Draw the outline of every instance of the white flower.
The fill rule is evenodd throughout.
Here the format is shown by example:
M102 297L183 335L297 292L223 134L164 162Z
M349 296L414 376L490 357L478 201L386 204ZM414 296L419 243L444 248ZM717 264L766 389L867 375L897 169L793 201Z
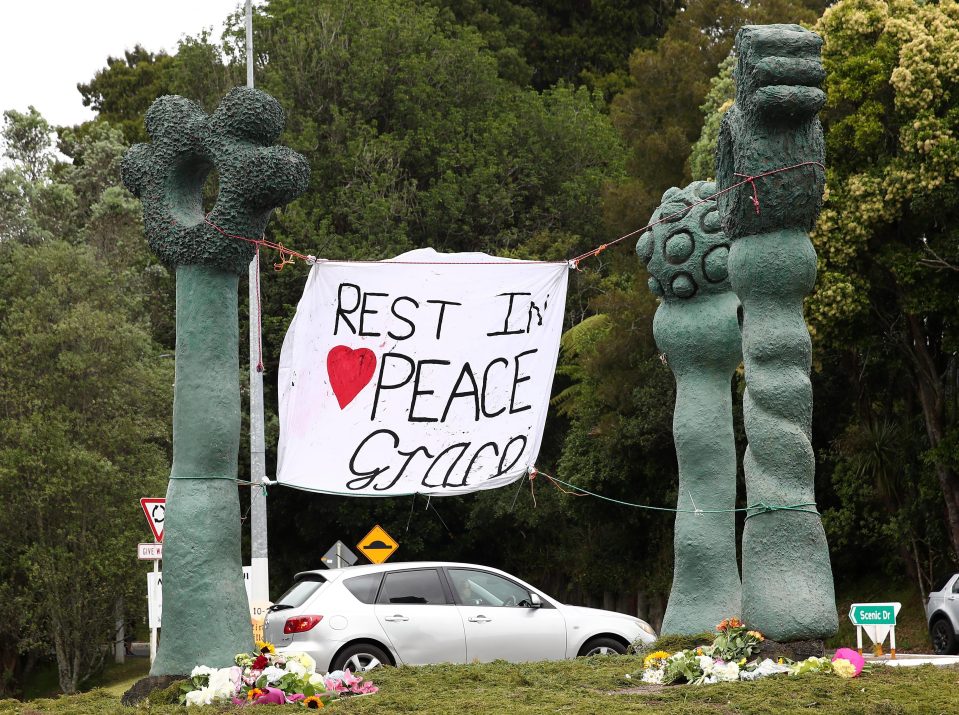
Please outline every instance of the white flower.
M309 684L314 687L319 686L325 686L325 680L323 676L319 674L314 672L309 675Z
M295 674L299 677L304 677L307 673L307 669L297 660L291 659L287 661L285 668L286 672L290 672Z
M740 680L752 680L777 674L788 673L789 669L787 666L778 664L770 658L765 658L755 669L749 670L741 670L740 675Z
M293 661L298 662L304 668L307 673L316 673L316 662L308 653L286 653L287 660L287 670L290 670L290 662Z
M214 673L216 669L206 666L198 665L191 671L190 676L192 678L200 676L208 676Z
M240 669L236 667L218 669L214 674L210 676L208 687L214 692L214 698L228 698L233 696L237 693L239 679Z
M739 679L739 673L740 669L738 663L733 661L722 663L716 663L712 666L712 670L711 674L719 681L734 681Z
M214 696L213 690L209 687L205 687L200 689L191 691L186 694L186 705L207 705L211 704Z
M286 671L281 668L270 665L262 671L261 676L266 676L268 683L273 683L277 681L285 675Z
M700 669L705 673L710 673L715 663L714 659L709 656L701 655L697 657Z
M662 684L663 680L664 670L648 668L643 671L641 678L642 682L653 684Z

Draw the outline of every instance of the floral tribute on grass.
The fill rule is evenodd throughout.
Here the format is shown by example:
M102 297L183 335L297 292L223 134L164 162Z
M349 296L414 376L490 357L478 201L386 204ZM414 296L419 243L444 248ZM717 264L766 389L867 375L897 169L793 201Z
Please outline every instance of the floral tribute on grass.
M662 651L652 652L645 656L639 678L644 683L665 685L685 683L699 685L743 680L748 681L779 674L800 675L808 673L832 673L846 678L857 677L864 669L864 658L855 651L847 648L839 649L832 659L812 657L796 662L782 658L775 661L769 658L751 658L758 653L764 637L759 631L749 630L738 618L729 618L722 621L716 628L718 632L712 645L679 651L672 654ZM632 680L633 674L626 677Z
M209 705L213 704L254 705L298 703L309 709L323 708L332 701L345 696L371 694L379 690L373 683L353 674L349 670L332 672L325 675L317 673L315 660L306 653L291 653L277 654L274 645L264 642L257 642L258 652L236 654L234 666L218 669L202 666L195 667L190 675L190 679L181 686L180 703L186 705Z

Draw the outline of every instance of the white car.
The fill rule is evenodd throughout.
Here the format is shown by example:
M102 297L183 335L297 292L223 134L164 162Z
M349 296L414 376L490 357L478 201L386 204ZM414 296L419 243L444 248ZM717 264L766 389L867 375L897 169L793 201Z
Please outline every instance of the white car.
M947 655L959 652L959 573L955 573L940 580L936 587L929 593L925 607L930 634L934 652L938 654Z
M349 668L357 673L381 665L487 662L499 659L515 662L555 660L605 653L624 653L632 641L652 642L657 635L645 621L620 613L561 604L528 584L502 571L478 565L434 562L410 562L302 572L296 575L294 585L269 609L264 626L264 636L282 652L307 652L316 660L318 672Z

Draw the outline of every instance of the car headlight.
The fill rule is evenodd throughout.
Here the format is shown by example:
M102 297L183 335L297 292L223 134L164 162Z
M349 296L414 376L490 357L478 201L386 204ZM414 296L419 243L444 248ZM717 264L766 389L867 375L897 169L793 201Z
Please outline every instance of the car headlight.
M650 635L654 637L657 635L650 625L644 621L637 619L636 623L643 631Z

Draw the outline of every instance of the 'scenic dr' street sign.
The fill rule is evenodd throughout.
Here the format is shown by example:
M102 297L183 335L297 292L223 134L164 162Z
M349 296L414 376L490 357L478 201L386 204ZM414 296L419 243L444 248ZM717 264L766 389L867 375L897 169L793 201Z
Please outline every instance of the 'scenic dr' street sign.
M849 614L849 618L853 624L858 626L875 625L895 625L897 612L902 606L898 603L891 603L884 603L852 604Z
M140 503L156 541L162 543L163 539L165 504L165 498L141 498Z
M398 543L383 529L379 525L375 525L373 529L359 542L358 547L362 554L371 562L375 564L380 564L384 562L393 555L398 547Z
M862 654L862 631L865 631L874 644L874 656L882 656L882 645L887 635L890 639L890 652L892 660L896 658L895 626L897 616L901 608L901 604L897 602L887 602L883 603L853 603L850 608L849 617L852 623L856 625L857 637L857 650Z

